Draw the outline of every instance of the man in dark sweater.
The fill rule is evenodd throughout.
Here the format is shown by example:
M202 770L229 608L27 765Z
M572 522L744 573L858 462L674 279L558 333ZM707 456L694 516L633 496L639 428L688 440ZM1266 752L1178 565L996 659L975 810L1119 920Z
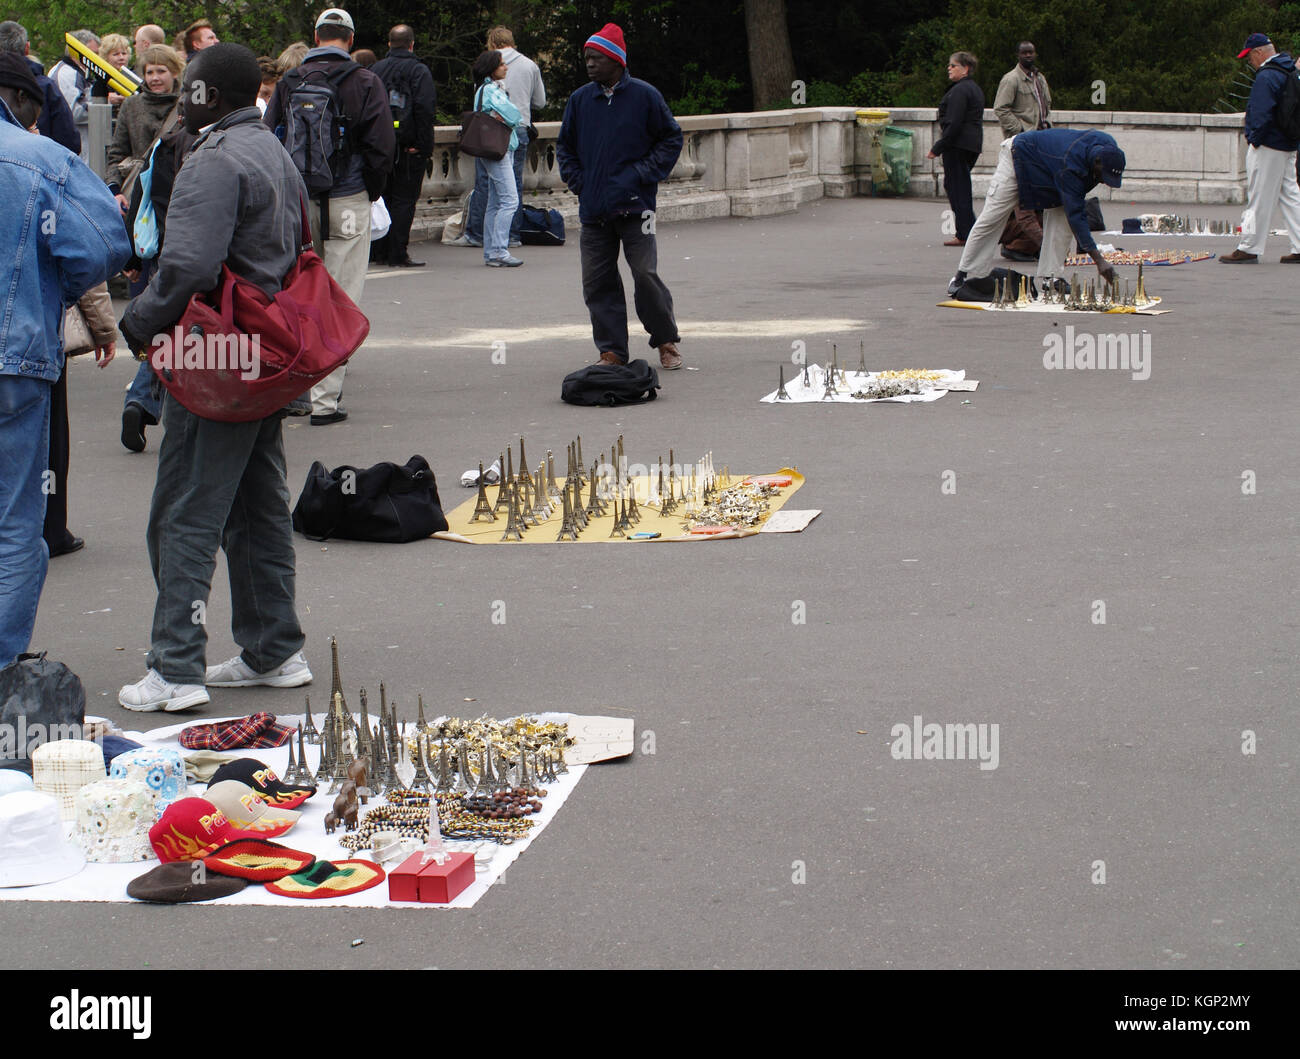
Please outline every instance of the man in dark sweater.
M625 364L628 360L627 308L617 262L620 245L633 275L635 311L650 337L649 344L659 349L661 366L669 371L682 367L671 294L657 273L655 218L657 184L668 177L682 150L683 135L657 88L629 75L622 29L611 22L587 40L583 53L590 82L573 93L567 102L557 146L557 156L563 182L579 197L584 298L592 319L593 336L603 364Z
M390 232L371 247L371 260L399 267L422 267L424 263L411 260L408 250L409 236L427 165L433 153L436 94L432 76L428 69L413 53L414 32L409 25L396 25L389 31L389 54L370 69L384 83L393 115L397 146L395 164L383 195L391 218Z
M73 115L57 86L51 79L45 76L43 66L30 56L30 45L26 29L16 21L6 21L0 24L0 52L11 52L24 58L44 95L44 104L37 122L38 131L75 154L79 154L81 149L81 139L74 122Z

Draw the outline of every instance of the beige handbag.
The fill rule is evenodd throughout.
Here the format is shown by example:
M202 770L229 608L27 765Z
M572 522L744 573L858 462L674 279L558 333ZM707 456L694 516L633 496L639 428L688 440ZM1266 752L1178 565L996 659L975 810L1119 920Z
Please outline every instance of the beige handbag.
M74 356L87 353L96 348L96 343L85 315L79 304L75 303L65 311L63 334L63 349L66 356Z

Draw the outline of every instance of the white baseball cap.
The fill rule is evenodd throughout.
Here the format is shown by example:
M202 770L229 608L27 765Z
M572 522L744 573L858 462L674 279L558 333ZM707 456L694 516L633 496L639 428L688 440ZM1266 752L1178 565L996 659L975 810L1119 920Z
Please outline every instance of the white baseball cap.
M355 32L354 21L347 11L339 8L330 8L321 13L316 22L315 26L317 30L326 25L337 25L346 29L350 32Z

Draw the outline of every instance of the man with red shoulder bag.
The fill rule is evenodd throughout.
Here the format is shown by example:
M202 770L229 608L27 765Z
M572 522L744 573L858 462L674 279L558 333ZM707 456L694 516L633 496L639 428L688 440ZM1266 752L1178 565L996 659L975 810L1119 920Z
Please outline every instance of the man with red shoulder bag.
M294 687L310 682L311 674L301 650L305 639L295 609L295 561L280 412L246 422L221 421L193 414L168 392L161 412L165 427L147 532L149 556L158 592L145 678L120 690L120 705L135 711L181 710L210 701L204 685ZM174 333L193 295L217 288L223 267L274 297L300 255L305 187L287 152L262 121L256 102L262 74L253 52L239 45L221 43L200 51L185 69L183 93L185 126L199 137L176 179L168 213L168 228L189 235L166 240L149 287L131 302L119 326L133 352L158 354L161 340ZM218 666L206 667L206 609L218 549L226 550L232 601L232 632L242 654ZM187 349L184 355L228 355L228 350Z

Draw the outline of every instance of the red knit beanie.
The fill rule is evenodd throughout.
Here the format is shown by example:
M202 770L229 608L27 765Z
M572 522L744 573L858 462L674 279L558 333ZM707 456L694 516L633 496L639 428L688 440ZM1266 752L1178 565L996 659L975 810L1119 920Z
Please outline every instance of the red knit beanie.
M608 23L601 30L589 37L583 48L593 48L613 59L626 69L627 59L623 31L619 26L613 23Z

